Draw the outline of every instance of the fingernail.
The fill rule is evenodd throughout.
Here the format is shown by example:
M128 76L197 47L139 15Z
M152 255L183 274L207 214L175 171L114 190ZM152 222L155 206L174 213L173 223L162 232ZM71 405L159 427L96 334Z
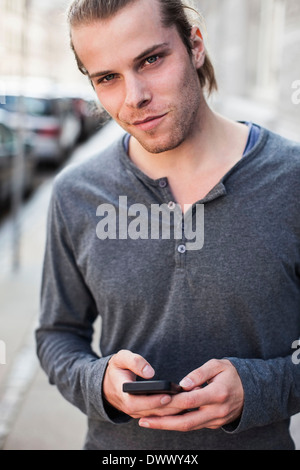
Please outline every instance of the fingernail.
M153 369L150 365L146 365L143 370L142 373L143 371L143 376L146 378L151 378L153 377L155 373Z
M150 428L150 426L148 422L146 421L140 421L139 424L140 427L149 428Z
M191 388L195 385L193 381L189 378L184 378L180 383L179 385L184 388Z
M170 403L171 401L171 397L169 396L164 396L161 400L161 404L164 405L166 405Z

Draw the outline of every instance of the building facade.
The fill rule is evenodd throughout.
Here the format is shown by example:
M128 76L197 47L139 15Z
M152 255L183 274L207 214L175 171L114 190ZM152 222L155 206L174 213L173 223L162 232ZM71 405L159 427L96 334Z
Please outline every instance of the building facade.
M67 0L53 0L49 2L38 0L0 0L0 76L18 76L22 75L48 78L60 81L81 81L81 75L77 69L69 47L69 42L64 15Z
M214 97L213 102L216 109L232 118L240 120L251 120L267 126L273 130L295 140L300 140L300 4L299 0L197 0L195 3L203 14L206 23L208 46L216 69L219 85L219 93Z

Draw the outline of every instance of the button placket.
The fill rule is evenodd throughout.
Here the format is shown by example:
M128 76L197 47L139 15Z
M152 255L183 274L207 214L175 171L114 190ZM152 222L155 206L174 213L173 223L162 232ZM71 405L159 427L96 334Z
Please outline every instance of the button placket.
M182 228L182 239L174 239L175 248L176 254L176 262L177 268L181 268L181 269L185 267L185 256L187 249L185 244L184 227L184 222L183 219L179 226ZM172 198L172 193L168 190L169 186L167 179L161 179L158 184L159 188L163 190L164 198ZM175 212L177 208L177 205L175 201L169 199L167 206L170 211ZM174 229L175 231L175 226Z

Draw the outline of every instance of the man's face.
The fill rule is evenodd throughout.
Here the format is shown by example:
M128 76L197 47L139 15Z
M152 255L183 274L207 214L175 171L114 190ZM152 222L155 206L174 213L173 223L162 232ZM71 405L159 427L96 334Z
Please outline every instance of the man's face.
M160 7L158 1L141 0L130 4L108 20L98 21L89 25L77 27L72 30L73 43L77 54L89 74L100 102L114 120L136 139L149 153L159 153L176 148L196 131L202 92L198 78L196 60L192 60L175 27L166 28L162 25Z

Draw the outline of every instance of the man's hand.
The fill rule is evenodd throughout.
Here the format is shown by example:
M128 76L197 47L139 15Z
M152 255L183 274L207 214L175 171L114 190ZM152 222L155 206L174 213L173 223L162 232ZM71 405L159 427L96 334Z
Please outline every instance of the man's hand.
M211 360L200 368L194 371L182 380L180 384L185 391L173 397L170 404L166 405L163 411L166 415L159 417L145 417L140 420L140 426L146 428L167 430L187 432L204 428L213 429L217 429L238 419L241 415L244 403L244 392L242 384L238 374L234 366L227 360Z
M132 417L137 419L142 417L151 416L160 416L165 413L163 410L165 405L171 402L171 397L167 395L139 396L132 396L122 392L123 383L136 381L136 375L146 380L153 378L155 372L149 363L142 357L129 351L124 350L113 356L109 362L105 375L103 385L103 390L104 398L115 408Z

